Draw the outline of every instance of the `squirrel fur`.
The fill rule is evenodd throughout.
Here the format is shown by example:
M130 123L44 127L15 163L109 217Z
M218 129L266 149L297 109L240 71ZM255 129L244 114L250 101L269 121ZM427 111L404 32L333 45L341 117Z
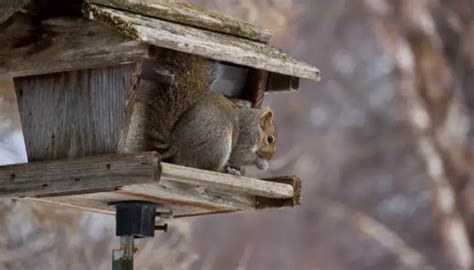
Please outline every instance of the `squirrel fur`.
M160 63L155 68L173 72L169 81L165 83L161 82L162 87L151 95L144 95L141 101L147 104L150 109L149 113L153 115L146 127L149 144L148 150L157 150L162 156L162 160L181 165L216 171L226 172L239 175L241 167L249 165L254 165L263 170L267 169L269 160L273 158L277 136L272 111L268 108L262 109L239 107L223 95L212 92L210 88L216 73L215 62L202 57L174 51L163 50L157 58Z

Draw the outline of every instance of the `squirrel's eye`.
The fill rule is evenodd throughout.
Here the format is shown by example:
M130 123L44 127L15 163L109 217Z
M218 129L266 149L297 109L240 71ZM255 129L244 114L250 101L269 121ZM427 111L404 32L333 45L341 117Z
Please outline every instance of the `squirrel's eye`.
M273 143L275 139L273 135L271 135L267 137L267 141L270 145L271 144Z

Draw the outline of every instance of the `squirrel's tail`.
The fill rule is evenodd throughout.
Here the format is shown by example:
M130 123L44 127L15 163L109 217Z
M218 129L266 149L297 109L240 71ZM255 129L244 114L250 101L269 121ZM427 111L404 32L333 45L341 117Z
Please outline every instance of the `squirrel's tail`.
M169 149L170 137L172 129L183 113L188 109L197 101L210 91L210 86L215 77L214 65L213 61L199 56L173 51L160 49L157 53L156 59L144 64L141 79L132 95L135 103L140 104L142 116L144 118L142 131L144 135L142 149L147 150L155 150L162 154L162 159L166 160L171 154L172 149Z

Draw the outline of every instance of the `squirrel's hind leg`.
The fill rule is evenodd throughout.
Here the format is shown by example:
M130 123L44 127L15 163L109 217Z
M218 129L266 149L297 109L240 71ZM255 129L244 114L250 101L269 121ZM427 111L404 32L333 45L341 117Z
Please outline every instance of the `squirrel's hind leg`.
M171 159L173 163L202 169L216 171L225 171L232 149L232 138L231 127L218 130L207 130L207 126L202 126L189 131L180 130L181 128L186 129L191 128L188 126L183 126L184 127L178 126L175 130L176 134L180 134L173 137L171 149L175 149L175 152Z

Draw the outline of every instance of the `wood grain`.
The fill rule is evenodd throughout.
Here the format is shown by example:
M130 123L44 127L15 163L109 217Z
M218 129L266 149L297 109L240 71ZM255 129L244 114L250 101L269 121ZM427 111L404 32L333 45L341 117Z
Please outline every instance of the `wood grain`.
M238 177L228 174L210 171L187 167L166 163L162 162L162 179L169 181L203 186L205 187L218 188L230 192L244 193L252 195L261 196L271 198L292 198L294 194L293 186L286 184L269 182L247 177Z
M127 154L119 154L79 158L72 160L61 160L37 162L23 164L4 166L0 167L0 197L60 195L79 193L97 192L99 190L114 190L122 186L137 183L143 183L158 182L160 174L160 168L159 157L156 152L147 152L149 153Z
M118 134L124 122L126 106L126 100L132 84L131 80L133 65L122 65L111 67L67 72L54 74L15 78L14 80L29 161L34 161L80 157L100 154L115 153L118 140Z
M0 76L9 76L14 77L44 74L109 66L134 62L148 57L148 45L130 39L96 22L85 19L52 18L44 21L38 25L30 18L24 16L14 16L13 24L0 33Z
M0 1L0 24L4 22L13 14L19 10L27 4L31 0L8 0L4 1Z
M150 202L164 203L165 205L156 210L172 211L172 218L200 214L210 214L216 211L237 211L235 210L211 210L199 207L193 207L189 205L175 204L171 204L163 201L141 196L136 196L129 194L123 194L116 192L99 192L97 193L93 193L67 196L38 198L34 197L29 197L21 198L20 200L37 203L41 203L56 207L66 207L74 209L95 212L104 214L115 215L115 207L110 203L122 201L130 201L143 200L145 199Z
M271 34L268 30L252 25L245 21L230 17L214 11L205 9L182 2L174 2L158 0L152 1L130 0L87 0L87 2L100 5L128 11L181 24L236 36L261 42L268 42L271 38Z
M84 210L108 214L115 214L114 208L110 203L121 201L139 200L162 203L166 209L173 211L173 218L225 212L234 212L242 210L251 210L255 209L255 196L243 194L234 194L217 190L212 190L197 186L159 180L159 183L147 184L128 185L112 192L101 192L63 196L45 197L35 198L29 197L21 198L24 200L46 203L54 206L67 207Z
M158 184L160 185L152 184L127 185L121 188L118 192L122 194L133 195L151 198L164 202L188 206L197 207L210 210L249 210L255 208L255 196L243 193L236 193L226 192L219 189L169 181L165 179Z
M166 48L207 57L212 59L279 73L318 81L320 80L320 74L318 69L308 64L289 57L279 50L266 44L232 36L191 27L158 19L142 16L136 14L90 4L85 4L84 9L85 17L98 21L131 38L160 47Z
M110 214L115 213L111 202L134 200L140 200L158 202L164 204L166 208L173 210L173 217L183 217L226 212L247 211L256 209L290 207L296 207L300 204L301 183L298 177L282 177L262 180L244 177L236 177L231 175L190 168L161 162L162 173L159 182L152 182L122 185L113 191L103 192L105 190L90 190L75 192L80 194L54 193L41 195L40 198L27 199L59 206L64 206ZM36 162L29 165L41 168L48 168ZM9 176L12 171L6 170L4 175ZM69 162L74 163L75 160Z
M256 196L256 209L271 208L296 207L300 206L301 203L302 187L301 179L296 176L279 176L281 177L266 178L261 180L274 183L278 183L287 184L292 186L294 191L294 196L291 198L282 199L278 199Z

